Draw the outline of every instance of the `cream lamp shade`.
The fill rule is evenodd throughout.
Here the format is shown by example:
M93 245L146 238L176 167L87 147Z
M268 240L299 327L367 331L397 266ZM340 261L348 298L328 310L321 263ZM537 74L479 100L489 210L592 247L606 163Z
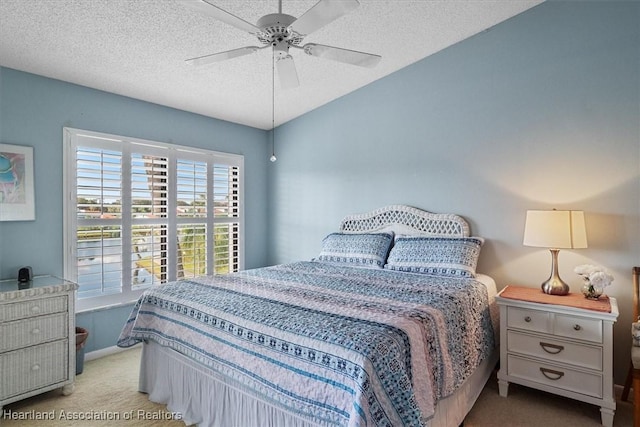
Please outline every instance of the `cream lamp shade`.
M526 220L524 238L523 244L526 246L552 248L556 249L587 248L587 240L585 223L583 211L553 210L528 210L526 216Z
M557 210L528 210L526 216L523 245L528 246L549 248L552 255L552 268L550 277L541 286L544 293L556 295L565 295L569 293L570 287L559 277L558 268L558 257L559 249L568 249L587 248L587 240L585 223L583 211Z

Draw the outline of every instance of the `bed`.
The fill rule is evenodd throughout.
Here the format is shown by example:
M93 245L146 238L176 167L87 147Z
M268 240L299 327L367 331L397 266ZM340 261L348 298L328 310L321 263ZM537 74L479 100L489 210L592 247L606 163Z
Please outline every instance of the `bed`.
M218 276L179 281L152 288L140 297L117 342L121 348L143 343L139 389L155 402L164 403L188 425L231 427L297 426L459 426L472 406L497 363L497 311L495 303L496 285L490 277L474 272L483 239L471 236L467 222L459 215L435 214L404 205L393 205L366 214L346 216L338 232L329 234L323 241L321 253L313 259Z

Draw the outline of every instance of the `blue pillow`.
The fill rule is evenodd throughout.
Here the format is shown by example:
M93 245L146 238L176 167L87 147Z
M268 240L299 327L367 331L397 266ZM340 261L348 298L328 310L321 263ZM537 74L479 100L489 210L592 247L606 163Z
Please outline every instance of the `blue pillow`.
M351 234L337 233L331 233L323 241L322 250L316 261L347 264L354 266L376 268L383 268L394 238L394 233Z
M474 278L480 250L484 240L478 237L457 238L453 237L398 237L391 251L384 268L392 270L446 276Z

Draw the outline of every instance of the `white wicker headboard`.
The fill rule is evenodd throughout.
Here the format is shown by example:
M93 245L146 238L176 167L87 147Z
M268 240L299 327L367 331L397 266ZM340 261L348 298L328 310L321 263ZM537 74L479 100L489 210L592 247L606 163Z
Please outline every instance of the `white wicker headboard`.
M403 205L391 205L363 214L350 215L344 218L340 226L340 231L347 233L359 233L391 231L401 235L417 235L439 237L469 237L470 231L468 223L460 216L453 214L435 214L412 207Z

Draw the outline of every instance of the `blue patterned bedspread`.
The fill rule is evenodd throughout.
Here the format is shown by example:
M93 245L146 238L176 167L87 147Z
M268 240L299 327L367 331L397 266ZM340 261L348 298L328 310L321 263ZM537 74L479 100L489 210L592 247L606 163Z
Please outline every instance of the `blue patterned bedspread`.
M138 301L118 340L118 347L129 347L143 340L152 340L176 350L224 375L230 383L277 407L322 425L359 426L422 426L433 416L436 401L454 392L492 351L494 340L486 287L473 279L440 277L375 269L353 268L318 262L297 262L227 275L180 281L149 289Z

